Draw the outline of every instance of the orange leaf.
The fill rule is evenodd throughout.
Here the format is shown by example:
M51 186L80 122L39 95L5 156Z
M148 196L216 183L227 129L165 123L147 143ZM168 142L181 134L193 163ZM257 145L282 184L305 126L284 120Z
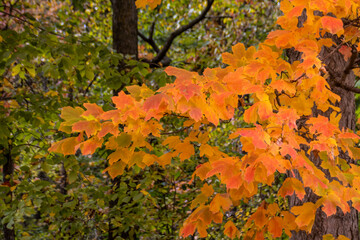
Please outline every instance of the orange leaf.
M241 173L238 174L230 178L226 181L226 185L227 189L236 189L240 188L240 187L243 183L242 177Z
M110 133L115 136L117 136L119 133L119 127L111 122L105 122L101 124L101 130L99 131L97 136L100 138L102 138L108 134L109 133Z
M211 163L207 162L206 163L198 165L194 173L194 175L198 176L201 180L204 180L205 179L208 172L212 169L210 164Z
M341 19L338 19L333 17L327 16L323 16L321 19L322 26L326 29L329 30L330 33L335 34L336 34L342 30L343 30L343 23Z
M232 205L232 201L227 197L221 194L217 194L214 198L210 204L210 211L214 213L216 213L220 211L220 207L221 208L225 211L229 210L230 206Z
M233 239L237 237L239 237L240 233L236 226L235 225L232 221L229 221L225 224L224 229L225 227L224 232L224 234L230 238Z
M146 8L146 7L148 4L150 8L153 9L158 6L161 2L161 0L136 0L136 2L135 3L137 8Z
M134 100L131 96L124 93L125 92L121 92L116 96L112 97L113 104L114 103L116 106L116 108L121 109L122 109L129 105L131 106L134 105Z
M103 142L103 139L99 139L95 137L88 139L87 141L83 142L76 146L76 148L80 148L83 155L89 155L94 153L96 149L101 147Z
M93 115L91 116L97 117L99 116L104 112L102 108L97 105L93 103L84 103L85 108L88 109L81 115L84 116L88 116Z
M190 117L196 121L196 122L200 121L202 117L202 113L201 109L197 108L192 108L189 112Z
M192 222L188 223L185 223L183 227L182 227L180 231L180 235L183 237L186 237L190 235L194 234L196 226L196 222Z
M249 129L244 129L237 131L241 136L246 137L250 137L253 141L253 143L256 148L263 149L267 148L268 144L269 142L270 144L270 136L263 130L261 126L257 125L256 124L256 128L251 128L253 129L247 128Z
M126 166L127 165L123 162L121 161L117 161L119 162L116 162L112 165L105 169L103 172L108 172L111 178L113 178L113 179L118 176L123 174L124 170Z
M213 187L212 186L207 184L206 182L201 189L202 194L208 198L209 197L214 193Z
M283 197L291 195L295 192L296 193L298 198L301 200L303 199L305 194L305 190L303 184L298 179L294 178L286 178L281 187L279 190L278 194Z
M51 152L60 153L66 155L74 155L76 151L75 148L75 147L81 140L80 134L79 137L73 137L67 138L52 144L52 145L48 150Z
M263 207L258 207L258 208L254 214L250 217L250 220L254 220L255 225L259 228L261 229L267 222L268 220L265 214L265 211Z
M89 137L97 133L97 132L100 128L100 125L98 121L94 120L89 120L91 121L79 121L74 124L72 128L72 131L75 132L81 132L85 131L86 135Z
M256 167L252 166L248 167L247 167L245 171L244 179L249 183L253 181L254 179L254 178Z
M274 238L278 238L281 237L282 233L283 226L282 221L283 220L279 217L275 216L276 217L271 218L269 222L268 229L270 233L271 233Z

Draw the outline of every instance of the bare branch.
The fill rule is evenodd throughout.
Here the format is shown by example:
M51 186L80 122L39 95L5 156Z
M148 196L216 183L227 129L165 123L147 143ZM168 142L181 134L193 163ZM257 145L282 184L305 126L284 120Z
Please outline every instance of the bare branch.
M88 85L83 94L83 97L87 96L86 95L89 91L89 90L93 83L96 79L98 77L98 73L96 74L95 75L93 79Z
M138 31L138 34L141 38L142 39L146 42L151 45L151 46L157 54L160 50L152 38L146 38L146 36L142 34L142 33Z
M212 4L213 4L214 0L207 0L207 5L200 15L191 21L187 24L180 27L170 34L170 36L163 47L156 56L152 59L152 63L157 63L161 61L163 59L170 48L171 45L175 38L187 30L191 28L205 18L205 17L207 13L211 8Z

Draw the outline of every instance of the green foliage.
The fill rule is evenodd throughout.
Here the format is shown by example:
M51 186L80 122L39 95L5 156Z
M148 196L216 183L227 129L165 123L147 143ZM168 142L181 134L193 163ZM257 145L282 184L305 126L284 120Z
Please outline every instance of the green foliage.
M190 204L202 184L197 178L190 184L191 174L202 159L182 162L176 161L169 167L152 166L143 170L137 169L127 170L121 178L112 180L102 172L107 166L106 158L109 152L104 149L91 156L77 156L66 157L47 153L51 143L62 139L66 136L58 131L60 109L66 106L78 106L84 102L92 102L103 106L105 110L111 109L110 100L114 90L123 89L130 84L145 84L155 90L172 81L161 69L151 69L147 63L128 59L111 51L111 1L42 1L33 0L29 1L16 1L16 5L2 5L0 11L9 13L1 24L0 41L0 163L4 172L7 163L13 161L14 171L10 176L5 176L0 186L0 212L1 224L9 229L14 228L17 239L101 239L109 237L110 229L119 239L140 236L145 239L176 239L182 223L190 211ZM228 50L235 41L244 41L249 45L255 45L265 37L264 32L273 27L276 5L267 1L255 1L250 5L227 1L216 4L206 20L176 39L168 55L174 65L200 71L206 66L218 66L220 61L220 52ZM199 14L201 10L200 2L186 1L164 1L160 7L153 11L139 10L139 29L147 34L154 20L158 21L155 26L154 38L160 47L174 28ZM223 123L213 134L210 142L236 154L239 148L238 143L228 140L226 134L242 122ZM168 132L181 130L182 123L169 116L166 122ZM150 57L153 51L147 44L140 45L140 57ZM234 209L234 214L246 215L257 204L244 204L244 210ZM126 68L119 71L117 67L120 62L126 63ZM271 194L271 189L265 189L263 194ZM223 238L214 231L213 238ZM213 226L216 231L223 226Z

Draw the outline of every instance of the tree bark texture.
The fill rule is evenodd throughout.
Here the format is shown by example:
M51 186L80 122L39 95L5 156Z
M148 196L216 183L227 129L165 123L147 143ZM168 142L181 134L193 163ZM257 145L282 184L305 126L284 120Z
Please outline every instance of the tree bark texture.
M340 108L342 115L339 124L339 129L348 129L355 130L355 100L354 93L344 89L335 82L341 79L343 85L351 86L355 86L355 75L351 70L345 77L344 72L348 63L344 59L343 55L337 50L337 46L332 46L331 48L323 47L319 57L323 62L329 75L326 81L330 84L331 91L335 93L341 97L340 102L336 102L334 105ZM339 235L343 235L353 240L359 240L358 211L351 207L351 212L344 214L338 207L336 214L329 217L322 211L320 206L316 213L314 224L310 234L303 231L293 232L291 239L296 240L323 240L323 235L332 234L336 239ZM306 194L302 202L294 195L289 198L289 202L290 208L294 206L302 205L306 202L315 202L320 198L309 189L306 189ZM328 171L320 168L321 160L316 154L310 154L309 158L317 167L323 171L330 181L332 180ZM300 59L301 54L292 49L286 52L290 62ZM321 115L329 118L332 111L321 112L315 105L312 112L314 117ZM340 157L347 160L351 164L354 160L349 157L346 153L340 151ZM306 20L305 10L303 14L299 19L298 27L302 27L302 23ZM340 44L340 40L333 36L327 35L323 37L332 37L337 44ZM303 146L303 150L307 151L308 146ZM300 176L295 172L297 178L301 180Z
M112 21L113 45L113 49L118 53L135 56L136 59L138 54L137 23L137 12L135 4L135 0L111 0L112 4L113 14Z

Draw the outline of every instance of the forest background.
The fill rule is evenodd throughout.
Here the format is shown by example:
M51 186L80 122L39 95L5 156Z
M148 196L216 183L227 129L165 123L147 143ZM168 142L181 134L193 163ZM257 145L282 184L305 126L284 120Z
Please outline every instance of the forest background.
M111 97L130 84L145 84L155 90L174 80L163 72L164 65L172 65L201 73L206 67L222 66L221 53L229 51L235 43L242 42L247 46L255 46L264 39L269 31L274 28L279 6L276 1L254 1L247 3L232 1L214 1L199 22L188 28L173 41L162 62L150 63L175 30L201 15L208 3L204 1L164 1L154 9L142 8L137 10L138 28L133 44L138 52L137 56L131 55L126 58L121 53L129 53L121 49L113 50L113 34L127 37L125 32L112 32L113 6L110 1L58 0L45 1L41 0L3 0L0 5L0 75L0 162L3 174L0 192L1 239L138 239L177 239L181 226L191 210L191 202L197 195L201 181L197 180L190 184L191 175L201 159L197 157L190 161L178 162L166 167L152 166L145 169L133 168L113 180L103 171L108 165L107 157L110 151L104 149L90 156L81 155L65 156L48 152L52 143L69 136L57 130L61 121L59 117L62 108L68 106L80 106L85 102L97 103L107 109L111 109ZM227 138L231 129L244 124L240 120L229 124L221 124L219 130L214 132L210 141L223 149L237 151L239 146ZM243 205L243 209L232 209L233 214L242 213L238 220L243 223L248 215L256 208L257 203ZM209 238L223 238L222 225L216 224ZM169 132L180 125L176 119L168 118ZM268 197L270 190L264 189L259 193L260 198ZM126 65L125 69L118 68L119 62ZM120 27L128 23L119 23ZM117 1L122 4L127 1Z
M0 92L0 160L3 176L0 192L1 237L5 239L175 239L179 237L221 239L227 237L245 239L359 239L358 214L360 207L360 180L358 136L356 132L358 80L360 63L358 40L360 23L359 2L350 0L240 1L161 1L153 0L71 1L3 0L1 5L0 62L1 85Z

